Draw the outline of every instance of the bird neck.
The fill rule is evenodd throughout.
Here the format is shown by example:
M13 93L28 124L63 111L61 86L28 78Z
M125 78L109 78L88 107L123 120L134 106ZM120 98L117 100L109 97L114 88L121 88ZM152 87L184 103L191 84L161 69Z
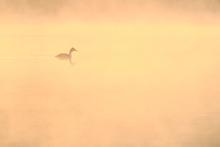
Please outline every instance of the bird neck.
M70 51L69 54L70 57L72 55L72 51Z

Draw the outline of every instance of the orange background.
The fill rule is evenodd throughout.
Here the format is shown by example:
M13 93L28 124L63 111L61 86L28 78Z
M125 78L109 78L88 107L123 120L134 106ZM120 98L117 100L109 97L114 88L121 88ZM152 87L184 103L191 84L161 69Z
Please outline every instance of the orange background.
M64 146L97 147L101 146L110 147L137 146L168 147L198 147L203 146L211 147L219 143L219 123L220 73L220 57L219 43L220 31L217 19L219 15L204 7L205 3L189 5L185 2L186 10L179 4L168 5L164 3L150 1L137 3L129 1L122 2L112 1L107 4L100 1L89 2L85 1L74 3L61 1L35 2L29 0L18 3L10 3L2 2L0 37L0 140L0 146L10 147L21 146L46 147L50 146L57 147ZM62 52L68 52L71 47L75 47L78 51L73 54L74 66L70 66L67 62L58 60L53 56Z

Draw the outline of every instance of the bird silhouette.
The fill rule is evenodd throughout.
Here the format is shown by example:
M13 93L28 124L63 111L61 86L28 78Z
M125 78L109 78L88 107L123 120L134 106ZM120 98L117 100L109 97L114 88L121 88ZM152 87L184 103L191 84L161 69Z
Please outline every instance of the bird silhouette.
M69 52L69 54L65 53L61 53L55 56L57 58L61 60L69 60L70 64L74 64L72 62L72 52L74 51L78 51L74 48L71 48Z

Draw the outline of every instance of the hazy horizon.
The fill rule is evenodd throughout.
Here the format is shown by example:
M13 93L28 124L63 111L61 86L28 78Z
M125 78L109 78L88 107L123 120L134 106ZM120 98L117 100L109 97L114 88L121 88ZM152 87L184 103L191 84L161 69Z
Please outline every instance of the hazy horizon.
M4 19L1 20L2 23L9 21L18 21L18 23L23 23L27 21L39 21L39 23L44 23L56 21L56 22L63 21L79 21L94 22L99 21L106 22L122 22L131 21L135 22L142 21L149 23L155 20L162 22L177 21L203 21L201 22L211 21L218 22L217 18L219 18L220 3L216 0L198 0L194 1L166 0L139 0L135 1L129 0L113 0L109 1L105 0L96 0L92 1L86 0L76 0L72 1L68 0L49 0L45 1L39 0L40 1L26 0L15 0L11 1L3 0L0 3L1 12L0 16Z

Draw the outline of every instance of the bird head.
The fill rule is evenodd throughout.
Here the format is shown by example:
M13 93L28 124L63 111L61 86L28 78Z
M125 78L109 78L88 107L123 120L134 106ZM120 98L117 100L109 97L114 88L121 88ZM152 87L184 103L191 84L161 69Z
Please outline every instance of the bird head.
M77 51L75 48L71 48L70 51L70 52Z
M71 48L69 52L70 55L73 51L78 51L74 48Z

